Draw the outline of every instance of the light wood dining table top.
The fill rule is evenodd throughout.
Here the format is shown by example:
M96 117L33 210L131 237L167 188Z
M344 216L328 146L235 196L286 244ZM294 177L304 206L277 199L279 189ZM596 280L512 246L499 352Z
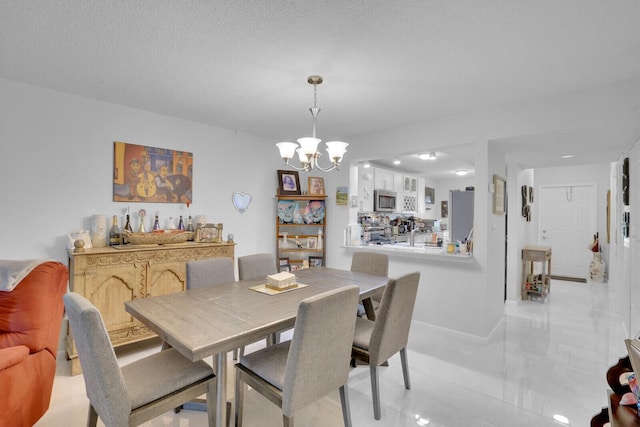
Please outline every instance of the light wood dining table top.
M299 303L306 298L330 290L349 285L359 285L361 299L365 299L387 284L389 278L323 267L315 267L294 272L298 282L307 286L274 295L267 295L248 288L267 283L265 278L240 281L176 293L130 301L125 304L125 309L193 362L207 356L235 349L263 338L267 335L293 326Z

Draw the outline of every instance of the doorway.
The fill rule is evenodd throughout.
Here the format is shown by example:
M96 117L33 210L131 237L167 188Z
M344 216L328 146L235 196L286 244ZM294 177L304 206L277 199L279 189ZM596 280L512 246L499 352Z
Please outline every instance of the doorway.
M538 242L540 246L552 246L552 258L551 271L554 278L569 280L585 281L589 274L588 270L592 255L588 248L597 229L597 190L595 184L573 185L540 186L539 203L539 233Z

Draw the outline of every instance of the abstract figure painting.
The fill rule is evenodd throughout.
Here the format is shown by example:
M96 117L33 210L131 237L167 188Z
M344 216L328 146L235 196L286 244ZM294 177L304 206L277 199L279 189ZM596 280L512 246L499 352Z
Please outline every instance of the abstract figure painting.
M188 152L136 145L122 142L114 142L113 190L113 201L118 202L182 203L192 204L193 154Z

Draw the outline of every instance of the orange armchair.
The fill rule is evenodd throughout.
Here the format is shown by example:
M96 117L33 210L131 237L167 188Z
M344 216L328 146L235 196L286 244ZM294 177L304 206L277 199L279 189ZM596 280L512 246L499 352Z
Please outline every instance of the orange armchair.
M23 426L32 426L42 417L49 407L56 367L56 360L64 308L62 297L67 290L68 270L62 263L46 261L39 264L26 275L13 290L8 292L0 291L0 388L3 392L3 403L0 407L0 425Z

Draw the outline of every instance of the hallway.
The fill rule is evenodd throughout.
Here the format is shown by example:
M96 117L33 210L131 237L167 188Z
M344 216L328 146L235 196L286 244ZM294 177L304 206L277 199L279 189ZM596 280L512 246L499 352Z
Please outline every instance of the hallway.
M525 427L560 426L552 419L555 414L566 416L571 426L587 426L593 415L606 405L606 370L626 353L622 328L619 316L610 312L609 284L552 281L552 291L545 304L533 300L506 306L504 319L487 342L415 324L412 328L409 349L412 390L404 389L398 354L390 360L390 366L381 370L382 421L373 420L370 395L369 370L365 367L354 368L350 374L349 393L354 427L386 426L464 427L475 426ZM84 426L88 406L82 376L68 377L68 362L62 360L59 365L50 409L37 427ZM295 423L300 427L329 427L342 425L338 392L302 410ZM281 413L274 405L251 391L246 394L245 426L273 427L282 425ZM144 425L189 427L206 425L205 414L187 411L178 414L168 413ZM140 355L159 350L155 343L141 350L120 355L119 360L125 364ZM233 374L229 379L232 388Z

